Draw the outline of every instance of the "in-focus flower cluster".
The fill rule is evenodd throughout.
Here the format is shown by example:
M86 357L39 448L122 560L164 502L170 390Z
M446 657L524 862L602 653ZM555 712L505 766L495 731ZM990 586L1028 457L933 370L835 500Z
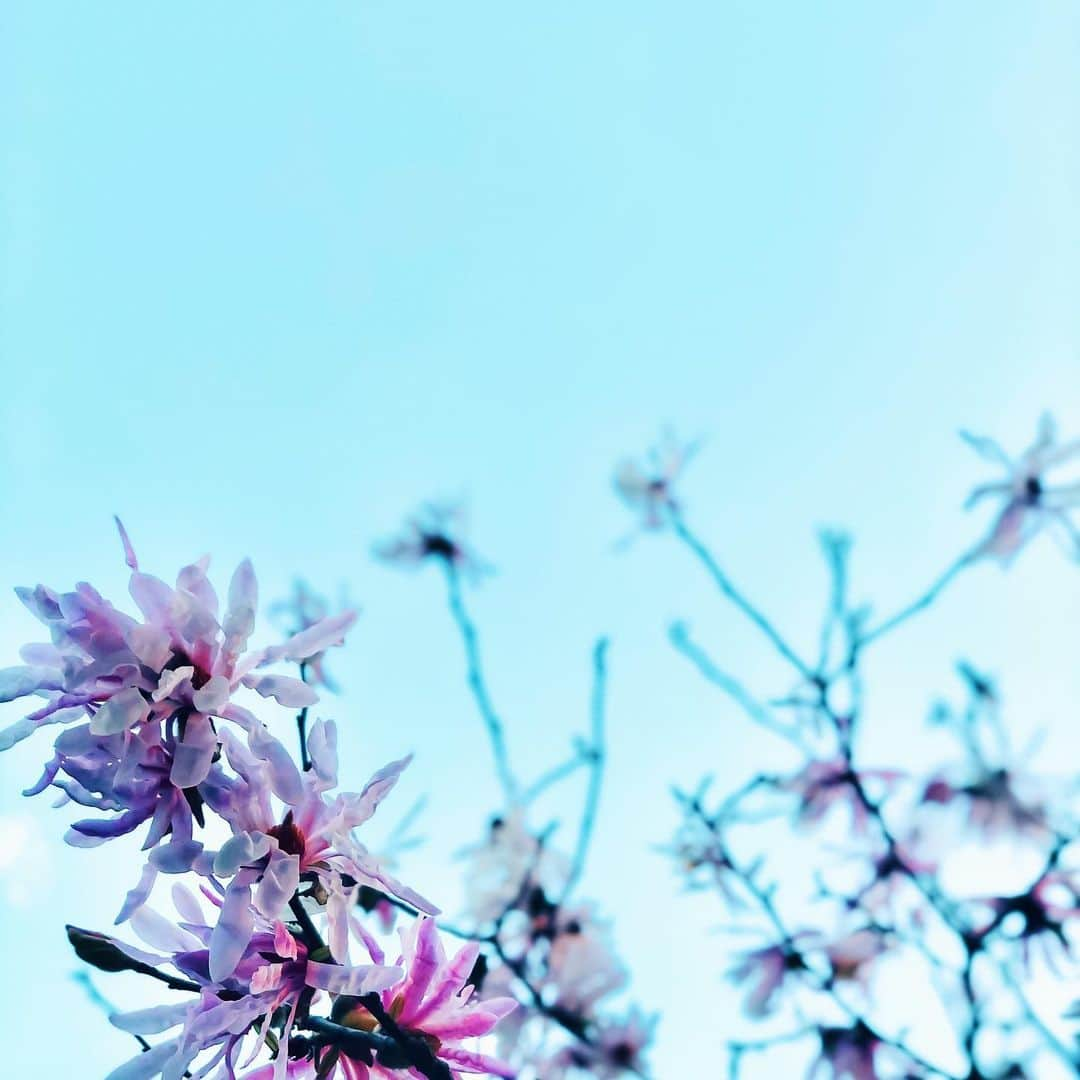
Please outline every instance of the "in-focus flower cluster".
M122 905L117 923L129 923L143 945L71 927L68 935L80 957L104 971L133 971L185 995L181 1001L112 1016L113 1024L139 1038L142 1051L111 1074L109 1080L180 1080L184 1077L348 1078L423 1076L444 1080L464 1074L512 1075L478 1044L515 1006L513 999L479 998L470 982L479 946L470 943L448 961L433 918L438 909L387 871L357 836L396 783L409 759L393 762L374 774L359 792L338 791L338 730L333 720L306 721L317 695L304 679L267 669L283 660L301 665L302 675L342 638L356 616L351 612L310 619L282 644L247 651L256 616L257 584L249 561L236 569L222 611L202 560L182 570L174 587L142 572L121 526L137 617L121 613L86 583L65 594L41 586L18 595L50 631L51 643L24 648L25 665L0 674L6 701L36 695L43 703L4 733L7 747L47 724L64 724L43 775L28 795L53 787L95 815L73 823L69 841L86 848L145 826L146 866ZM414 914L392 964L365 921L365 895L385 896ZM239 698L244 690L300 711L301 764ZM173 916L160 915L150 902L161 875L173 875Z

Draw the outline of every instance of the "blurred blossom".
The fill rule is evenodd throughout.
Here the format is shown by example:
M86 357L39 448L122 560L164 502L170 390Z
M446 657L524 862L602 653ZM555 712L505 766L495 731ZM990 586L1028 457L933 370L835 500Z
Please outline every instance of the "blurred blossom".
M424 504L406 520L398 534L376 544L374 550L376 557L389 564L405 568L416 568L430 561L438 562L475 580L490 572L490 568L468 545L465 538L466 528L466 512L461 504L428 502Z
M649 531L661 529L667 522L670 512L678 508L675 485L683 469L698 449L698 443L681 444L669 432L660 443L649 451L643 462L628 458L620 462L616 469L613 483L617 495L638 519L640 527Z
M311 589L307 583L298 578L294 581L292 592L287 598L276 601L269 608L269 615L286 635L291 636L307 630L330 617L332 610L328 599ZM339 686L326 670L326 650L305 658L303 662L304 680L310 685L324 688L333 693L339 692ZM338 611L348 610L352 606L340 602L337 606Z
M539 889L543 895L557 895L565 883L570 868L566 857L530 831L526 824L524 811L518 808L492 819L484 841L463 850L466 915L477 924L489 923L502 915L533 889Z
M1059 443L1055 422L1049 414L1044 414L1039 422L1036 438L1030 447L1013 459L993 439L962 432L963 437L983 458L1005 471L1005 479L977 486L966 501L969 508L988 498L996 498L1001 505L991 530L976 552L991 557L1007 566L1029 540L1048 529L1070 557L1080 557L1080 537L1069 515L1080 503L1080 480L1056 484L1051 482L1049 474L1080 457L1080 439Z

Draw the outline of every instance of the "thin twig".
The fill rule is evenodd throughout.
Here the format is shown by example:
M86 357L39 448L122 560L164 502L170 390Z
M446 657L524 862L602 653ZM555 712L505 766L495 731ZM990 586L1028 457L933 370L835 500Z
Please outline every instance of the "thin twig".
M591 755L587 747L580 747L570 758L548 770L529 786L522 795L521 800L524 805L528 805L534 801L543 793L591 762Z
M297 722L300 750L302 771L307 772L311 767L307 743L307 729L308 707L304 706L300 711L297 717ZM307 683L307 661L301 661L299 666L300 680Z
M491 699L483 673L477 631L469 616L463 599L459 572L452 561L443 560L448 590L448 606L461 635L466 655L468 683L488 733L494 758L497 775L509 804L516 804L518 787L510 765L503 725Z
M786 660L808 681L813 681L814 675L809 666L795 653L769 619L756 608L741 592L722 569L708 548L688 527L678 510L672 509L670 513L670 521L675 534L699 560L708 572L719 589L740 611L756 625Z
M735 702L754 723L786 739L806 753L808 747L794 725L789 726L776 719L764 705L757 701L739 681L718 667L701 646L694 642L685 623L676 621L669 629L668 635L673 647L690 661L704 678L716 686Z
M584 868L595 824L602 784L605 755L606 668L608 640L601 637L596 643L593 652L593 681L590 712L591 719L590 774L575 853L559 903L564 904L579 880Z
M858 639L857 646L863 648L891 632L912 617L930 606L957 576L964 569L974 561L974 553L969 551L960 556L936 579L928 589L915 600L876 626L861 634Z

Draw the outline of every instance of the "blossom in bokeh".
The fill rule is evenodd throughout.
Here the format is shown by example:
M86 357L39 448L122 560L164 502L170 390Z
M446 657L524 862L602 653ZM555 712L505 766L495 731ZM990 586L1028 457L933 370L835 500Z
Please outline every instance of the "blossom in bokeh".
M424 504L406 520L398 534L375 545L374 552L377 558L389 564L407 568L416 568L429 561L441 562L446 567L475 578L481 576L490 569L468 545L464 537L465 514L462 505L430 502Z
M850 1027L826 1027L819 1030L821 1049L808 1075L808 1080L816 1080L820 1077L830 1076L835 1080L878 1080L879 1075L875 1060L883 1044L863 1022L857 1021Z
M966 825L987 839L1014 836L1026 836L1036 840L1051 835L1047 807L1041 800L1036 785L1021 775L1004 767L992 768L983 766L973 775L963 780L951 779L947 773L941 772L930 778L923 789L921 800L922 805L959 806L964 808Z
M984 937L995 931L1019 943L1023 963L1029 970L1034 956L1038 955L1051 970L1056 972L1058 959L1073 955L1066 931L1066 921L1080 915L1080 892L1074 875L1058 869L1051 869L1042 874L1030 887L1017 894L991 898L986 902L992 914L990 921L979 929L979 934Z
M629 1072L645 1074L644 1054L652 1040L657 1022L657 1016L646 1016L638 1007L632 1007L625 1016L605 1019L597 1023L589 1040L564 1047L546 1062L540 1075L546 1080L564 1080L576 1076L588 1076L604 1080L614 1080Z
M792 940L784 940L744 952L729 974L729 978L738 983L748 983L750 988L744 1003L745 1012L752 1018L763 1018L775 1009L781 989L789 976L807 970L806 962Z
M613 482L616 493L623 502L637 517L642 528L650 531L660 529L667 523L670 512L679 508L674 489L679 475L697 449L697 444L681 444L669 433L662 442L651 450L643 462L628 458L622 460L617 466Z
M530 891L537 888L546 896L558 894L565 883L569 870L568 859L528 828L523 810L515 809L491 820L483 842L467 847L463 852L467 916L480 925L500 918L514 905L523 903Z
M868 984L875 962L890 949L889 935L875 926L864 926L837 937L825 943L822 949L829 966L830 979L836 982L856 983L864 989Z
M866 780L883 781L890 784L902 775L894 770L875 769L854 771L849 760L841 756L833 759L812 760L794 774L778 782L776 786L782 791L797 796L796 819L799 825L807 826L819 824L834 806L844 805L850 808L854 830L859 831L864 829L868 820L868 810L856 786Z
M1007 565L1025 544L1045 529L1050 529L1072 557L1080 557L1080 536L1068 513L1080 504L1080 482L1052 484L1047 474L1080 456L1080 439L1059 443L1055 423L1048 413L1040 418L1035 442L1015 459L1010 457L997 442L989 438L962 432L962 436L983 458L1002 469L1006 474L1004 479L975 487L967 501L969 508L989 497L998 499L1001 505L990 531L977 550L977 554L990 556Z
M269 614L288 636L308 630L331 616L331 606L327 599L314 591L302 580L298 578L294 582L292 591L287 598L277 601L270 606ZM324 688L333 693L338 693L339 686L326 670L326 650L307 656L303 661L304 681L311 686Z
M552 1000L563 1009L580 1016L591 1016L600 1000L625 986L628 979L628 973L616 954L609 924L597 919L589 905L578 905L573 908L561 908L555 917L548 956L545 984L550 991Z

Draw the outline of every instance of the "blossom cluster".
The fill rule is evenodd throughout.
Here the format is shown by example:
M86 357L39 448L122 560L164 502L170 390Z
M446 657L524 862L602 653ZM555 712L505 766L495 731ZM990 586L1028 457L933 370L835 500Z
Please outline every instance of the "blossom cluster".
M301 676L320 676L323 653L342 642L355 613L305 617L295 633L280 643L249 651L257 610L257 583L250 561L239 564L221 606L204 559L181 569L174 586L142 571L126 532L120 528L137 616L122 612L85 582L64 594L44 586L18 590L19 598L48 631L49 641L22 649L23 664L0 671L0 700L36 699L32 711L0 734L5 749L50 724L61 728L41 777L26 794L53 789L88 813L73 823L66 839L76 847L93 847L139 831L146 863L117 916L142 943L69 926L69 938L81 958L104 971L132 971L184 995L174 1003L112 1015L112 1023L138 1039L141 1051L110 1074L110 1080L280 1078L514 1075L510 1067L486 1054L481 1042L517 1004L511 997L475 993L476 942L447 957L431 903L389 872L356 835L394 787L409 759L380 768L359 792L338 792L338 726L331 720L306 721L319 695L308 680L278 670L283 662L300 665ZM362 898L374 891L411 912L396 951L386 954L365 922ZM300 764L244 700L244 694L299 711ZM158 911L162 877L172 878L172 912Z
M832 588L814 655L800 650L741 591L688 523L674 489L677 469L635 474L620 469L615 485L648 529L669 529L793 671L794 687L759 697L721 668L680 623L671 629L672 644L753 722L785 742L776 760L792 764L759 772L721 799L711 795L709 782L679 795L680 825L668 850L687 888L715 891L737 934L755 939L738 949L727 975L741 991L746 1017L765 1024L765 1035L730 1042L730 1077L758 1062L763 1077L777 1075L772 1059L784 1047L804 1046L811 1076L839 1080L932 1077L972 1080L1079 1075L1080 1057L1060 1004L1048 1014L1045 1003L1075 980L1075 942L1080 923L1080 825L1075 814L1075 784L1035 772L1027 756L1013 746L996 682L966 661L957 666L964 693L960 704L937 700L928 715L935 747L943 734L956 750L929 770L863 764L859 737L867 722L865 654L936 601L959 574L988 559L1007 567L1042 531L1050 532L1074 560L1080 551L1070 511L1080 505L1080 484L1050 475L1080 457L1080 442L1058 442L1054 423L1044 416L1033 445L1014 459L992 440L963 433L968 444L1003 471L1004 478L976 488L967 504L999 500L989 529L913 602L875 624L867 607L852 602L848 577L850 540L832 532L822 537ZM930 1040L913 1038L894 988L896 971L923 988L945 1030ZM775 859L766 838L777 830L799 836L799 858Z
M476 978L480 999L513 997L519 1008L496 1030L498 1057L512 1065L522 1080L565 1080L648 1075L646 1059L658 1019L636 1006L612 1005L628 985L628 973L617 952L612 927L592 903L576 899L574 893L588 846L604 762L603 705L605 642L599 642L594 655L593 729L589 739L580 741L571 758L524 787L512 767L503 723L492 702L482 667L478 634L465 605L461 579L476 580L487 568L461 536L461 514L443 504L431 504L408 521L399 537L376 546L376 555L386 562L408 568L434 562L445 573L450 608L465 647L469 685L490 739L505 803L489 821L482 840L463 852L465 904L460 933L479 944L481 962ZM584 769L590 781L576 853L570 858L555 848L548 830L530 826L530 812L537 796Z

